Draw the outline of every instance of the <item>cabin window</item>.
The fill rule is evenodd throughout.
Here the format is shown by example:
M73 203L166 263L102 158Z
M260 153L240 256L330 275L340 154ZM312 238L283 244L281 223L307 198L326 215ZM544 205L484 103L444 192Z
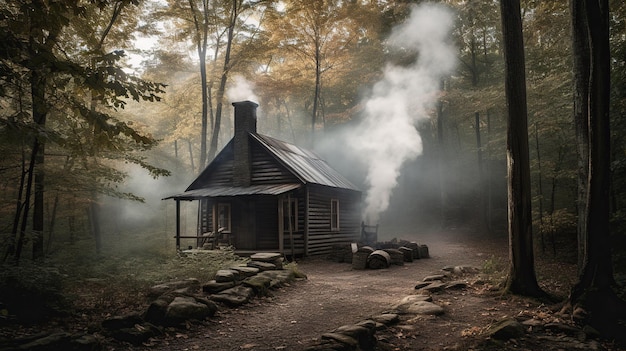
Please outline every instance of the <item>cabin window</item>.
M291 231L295 232L299 230L298 223L298 203L296 198L289 199L283 199L282 204L283 228L285 232L290 232L290 223L291 225Z
M336 231L340 230L339 225L339 200L337 199L332 199L331 202L331 230Z
M226 203L218 203L217 208L217 218L218 230L222 227L224 232L231 232L231 208L230 204Z

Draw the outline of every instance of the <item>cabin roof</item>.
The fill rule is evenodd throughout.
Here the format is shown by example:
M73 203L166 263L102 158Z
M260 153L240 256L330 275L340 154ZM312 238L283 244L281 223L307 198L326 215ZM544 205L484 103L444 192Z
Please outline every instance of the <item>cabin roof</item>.
M278 195L298 188L305 184L316 184L336 188L360 191L357 187L330 166L316 154L310 151L292 144L267 136L256 133L250 132L249 137L260 145L273 156L275 160L288 169L302 184L289 183L253 185L241 187L226 185L216 185L204 184L207 175L215 169L217 164L224 161L224 158L232 157L233 139L228 143L217 156L191 184L185 192L164 198L164 199L195 200L208 197L217 197L251 195Z
M171 196L163 199L168 199L175 198L179 200L196 200L208 197L227 197L234 196L257 195L279 195L298 188L302 186L301 184L280 184L278 185L254 185L246 187L220 186L214 186L186 191L183 193Z
M256 133L249 133L256 140L276 158L280 162L298 177L304 183L309 183L358 191L359 189L317 155L310 151L289 143L263 135Z

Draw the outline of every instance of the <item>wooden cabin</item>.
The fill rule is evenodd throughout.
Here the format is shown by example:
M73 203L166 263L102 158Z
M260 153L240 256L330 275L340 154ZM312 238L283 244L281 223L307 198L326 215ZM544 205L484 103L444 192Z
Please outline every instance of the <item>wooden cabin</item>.
M361 234L361 193L354 185L315 154L297 146L257 133L256 103L247 101L233 103L235 114L235 136L183 193L169 197L176 201L176 228L177 248L180 249L180 201L199 201L197 238L199 247L209 238L215 242L231 244L236 252L244 254L265 251L279 252L287 255L310 256L330 253L334 244L344 244L359 241Z

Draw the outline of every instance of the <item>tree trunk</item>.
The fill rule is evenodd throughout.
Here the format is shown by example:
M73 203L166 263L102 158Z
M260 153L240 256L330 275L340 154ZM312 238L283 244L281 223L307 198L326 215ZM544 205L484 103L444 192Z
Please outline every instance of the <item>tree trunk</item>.
M625 340L624 327L619 325L618 320L626 317L626 304L619 299L611 287L614 282L609 233L609 221L610 201L609 197L610 179L610 121L609 117L610 95L610 58L609 35L609 13L608 0L586 0L584 13L576 12L577 21L586 20L589 40L590 58L588 126L589 154L589 170L587 184L586 229L583 234L584 256L582 260L582 268L578 281L572 290L569 300L569 305L574 306L574 320L581 324L590 325L607 337ZM586 313L575 313L582 309Z
M570 0L571 25L573 53L573 78L574 82L573 103L573 117L578 151L577 194L577 205L578 221L577 226L578 248L578 267L579 275L582 271L583 259L586 254L585 249L586 217L587 189L589 158L588 104L590 65L590 53L587 22L584 18L585 14L585 8L584 1L576 0Z
M225 90L227 81L231 67L230 55L234 37L234 30L238 16L237 0L233 0L232 5L230 21L228 31L227 43L225 52L224 63L219 87L218 88L216 99L216 107L215 120L208 157L210 161L213 159L217 153L218 141L221 125L221 120Z
M35 156L34 179L33 227L32 250L33 260L39 260L43 258L44 254L43 231L44 231L44 182L45 174L44 165L45 157L44 153L45 147L45 139L36 136L36 142L38 145ZM37 125L43 128L45 126L48 110L46 103L46 89L47 79L42 72L33 71L31 74L31 87L33 119Z
M444 175L446 157L443 128L444 124L443 97L440 98L437 104L437 139L439 148L438 153L439 154L438 161L440 201L440 225L442 229L447 225L446 220L446 187ZM445 87L445 82L442 78L440 82L440 90L443 94Z
M196 7L193 0L189 0L189 4L191 9L193 19L196 33L196 47L199 60L201 83L202 112L201 115L201 142L199 166L202 170L206 162L207 158L208 115L208 90L207 83L206 60L206 55L208 38L208 3L203 1L203 8L201 13Z
M544 230L543 205L543 194L542 173L542 169L541 156L538 132L537 121L534 125L535 129L535 145L537 157L537 168L538 172L537 181L538 187L537 191L538 199L538 206L539 228L540 234L541 248L542 252L545 252L546 245L545 244Z
M505 65L505 88L508 113L507 136L508 205L509 217L508 221L510 265L510 269L507 279L505 289L513 293L531 296L544 296L545 294L537 284L534 263L531 203L530 174L526 98L525 65L520 6L519 0L501 0L501 11Z

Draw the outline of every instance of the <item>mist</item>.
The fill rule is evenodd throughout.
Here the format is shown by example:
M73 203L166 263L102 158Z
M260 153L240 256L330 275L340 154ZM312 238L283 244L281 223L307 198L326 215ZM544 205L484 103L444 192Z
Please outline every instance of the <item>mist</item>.
M456 48L450 43L449 38L454 23L453 14L448 8L434 3L414 7L407 21L394 29L388 41L390 48L417 52L417 59L409 66L386 65L383 78L374 85L369 96L365 101L365 106L361 122L346 137L351 153L365 166L366 172L365 181L366 191L363 218L367 223L378 223L381 214L388 209L393 191L396 187L403 165L408 161L414 160L423 153L422 140L416 127L419 123L429 119L437 99L441 79L452 72L456 65Z

